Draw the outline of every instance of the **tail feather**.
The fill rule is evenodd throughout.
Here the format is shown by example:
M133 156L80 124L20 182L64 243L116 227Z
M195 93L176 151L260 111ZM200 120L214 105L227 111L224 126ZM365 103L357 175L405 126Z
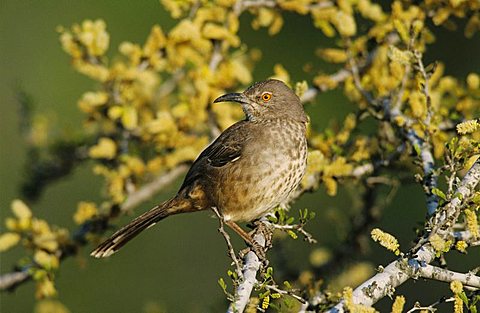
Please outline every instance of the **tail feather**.
M152 226L161 220L172 214L180 213L188 209L189 203L174 198L159 205L144 213L125 226L118 230L109 238L92 251L90 255L96 258L100 258L107 257L113 254L144 230Z

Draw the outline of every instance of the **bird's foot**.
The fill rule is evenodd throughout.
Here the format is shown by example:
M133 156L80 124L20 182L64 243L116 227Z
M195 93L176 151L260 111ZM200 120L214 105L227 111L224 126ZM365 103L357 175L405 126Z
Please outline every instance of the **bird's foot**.
M256 253L255 254L261 263L261 268L267 268L269 263L268 258L267 260L265 248L261 245L254 241L253 243L248 243L249 247L246 248L239 251L239 257L242 259L250 252Z

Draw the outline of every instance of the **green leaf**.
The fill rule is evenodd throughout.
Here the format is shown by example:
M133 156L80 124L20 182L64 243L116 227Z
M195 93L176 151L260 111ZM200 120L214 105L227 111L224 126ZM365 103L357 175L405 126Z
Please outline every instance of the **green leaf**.
M295 218L293 217L291 217L287 219L286 224L292 224L294 222Z
M265 272L265 277L266 279L272 277L273 275L273 267L268 267L266 273Z
M431 193L437 196L446 201L447 199L445 193L441 190L437 188L432 188Z
M420 155L421 153L421 149L419 145L418 144L414 144L413 147L416 152L417 155Z
M277 217L272 215L268 215L268 217L267 217L270 222L272 223L276 223L278 222L278 218Z
M463 291L459 294L458 294L461 299L465 304L468 308L469 304L469 300L464 291Z
M291 284L287 281L284 281L283 283L286 288L288 289L292 289L292 288Z
M224 278L219 278L218 281L218 283L224 292L226 293L227 286L224 280L222 279Z
M287 233L291 238L296 239L298 238L297 234L291 230L287 230Z
M261 299L265 298L265 297L270 295L270 290L265 291L264 293L260 293L259 295L259 299Z

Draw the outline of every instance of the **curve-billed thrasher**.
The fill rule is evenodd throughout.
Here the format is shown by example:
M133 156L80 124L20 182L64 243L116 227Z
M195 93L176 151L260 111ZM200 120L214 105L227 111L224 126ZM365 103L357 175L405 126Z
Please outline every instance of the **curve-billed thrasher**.
M287 200L290 194L298 185L304 174L306 166L307 146L305 134L307 118L299 99L292 90L279 80L270 79L253 85L242 93L230 93L217 98L214 102L232 101L240 103L246 116L245 120L238 122L227 129L201 153L191 167L180 189L175 197L149 210L116 232L90 254L95 257L108 257L145 229L166 217L174 214L201 211L215 207L219 210L227 224L252 245L251 237L234 222L243 221L253 221Z

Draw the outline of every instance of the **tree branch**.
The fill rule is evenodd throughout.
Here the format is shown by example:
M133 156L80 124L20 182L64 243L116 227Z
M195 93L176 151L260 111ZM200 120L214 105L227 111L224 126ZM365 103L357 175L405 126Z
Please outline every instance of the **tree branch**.
M26 269L23 271L12 272L10 273L4 274L0 276L0 290L3 291L10 290L23 283L31 279L31 276Z
M152 197L174 181L189 168L186 164L181 164L162 175L157 177L151 182L143 186L139 189L131 193L121 207L121 211L124 212L128 211L146 201L150 200Z
M249 301L252 292L254 287L257 282L257 272L260 270L262 263L261 261L252 248L244 257L243 275L243 279L238 286L235 291L234 300L230 305L226 313L239 313L243 312ZM267 242L267 237L264 231L260 230L261 226L257 226L255 235L253 236L253 240L260 246L265 249L268 247ZM263 220L259 222L263 224Z
M188 166L184 164L181 164L168 172L152 181L136 191L132 192L120 208L120 212L126 212L146 201L152 198L155 194L159 192L166 186L170 184L178 178L183 173L187 170ZM30 264L25 266L20 270L0 275L0 291L12 290L31 279L31 274L28 270L34 265ZM92 229L97 230L96 226L88 222L85 224L81 225L79 229L74 233L73 238L74 244L66 246L62 251L60 260L62 260L66 257L77 253L77 248L88 243L85 237ZM98 221L101 223L107 225L104 221ZM103 227L103 232L107 227Z
M446 282L459 281L465 286L476 288L480 288L480 277L475 275L470 272L465 274L452 271L442 268L427 264L418 268L418 275L421 277L434 280Z
M395 289L409 279L415 276L419 268L432 262L435 258L436 252L429 242L425 242L418 250L414 248L410 251L416 254L411 258L401 258L391 263L381 271L366 281L354 290L352 299L353 303L371 306L385 296L393 293ZM436 217L438 224L448 223L449 217L454 216L456 211L459 211L462 205L462 199L466 199L472 194L480 179L480 160L477 160L465 176L456 191L457 197L447 204L441 212L437 212ZM333 313L344 312L344 302L343 300L327 312Z

